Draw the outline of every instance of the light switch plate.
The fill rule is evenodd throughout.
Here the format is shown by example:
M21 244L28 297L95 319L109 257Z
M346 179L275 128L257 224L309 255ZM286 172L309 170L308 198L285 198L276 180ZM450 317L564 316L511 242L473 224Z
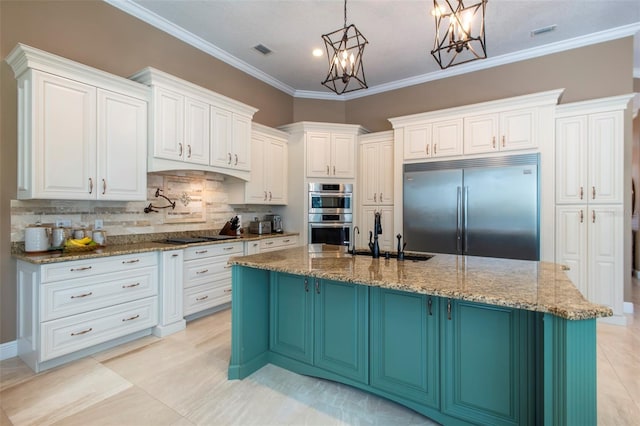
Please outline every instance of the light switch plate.
M96 219L94 225L94 229L97 230L102 230L103 228L103 220L101 219Z

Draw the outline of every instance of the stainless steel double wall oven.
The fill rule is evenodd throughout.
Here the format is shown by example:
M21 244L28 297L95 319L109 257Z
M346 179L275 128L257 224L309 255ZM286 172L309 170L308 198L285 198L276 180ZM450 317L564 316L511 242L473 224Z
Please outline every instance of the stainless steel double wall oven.
M309 183L308 194L308 203L309 243L321 243L337 245L349 245L351 241L351 231L353 219L353 184Z

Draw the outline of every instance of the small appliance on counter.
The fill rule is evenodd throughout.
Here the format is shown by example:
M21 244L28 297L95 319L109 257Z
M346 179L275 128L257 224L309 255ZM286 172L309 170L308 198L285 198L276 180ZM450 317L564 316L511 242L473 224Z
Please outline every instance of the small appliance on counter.
M282 219L280 215L272 214L265 216L265 220L271 222L271 232L274 233L283 233L283 230Z
M249 233L254 234L262 235L263 234L269 234L272 232L271 221L265 220L260 220L256 217L253 219L255 220L250 222L249 227Z
M51 235L52 229L51 225L36 223L35 225L31 225L25 228L25 252L45 252L51 247Z

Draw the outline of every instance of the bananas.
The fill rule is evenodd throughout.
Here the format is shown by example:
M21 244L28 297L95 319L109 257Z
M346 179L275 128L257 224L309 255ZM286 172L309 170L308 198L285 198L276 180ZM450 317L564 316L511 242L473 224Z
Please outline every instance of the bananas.
M98 244L89 237L85 237L81 239L69 239L65 244L66 247L82 247L96 245Z

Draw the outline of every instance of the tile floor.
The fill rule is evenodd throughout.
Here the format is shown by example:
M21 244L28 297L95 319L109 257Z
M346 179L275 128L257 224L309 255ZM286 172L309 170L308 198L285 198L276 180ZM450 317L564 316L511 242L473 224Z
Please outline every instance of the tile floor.
M226 374L230 352L230 310L188 323L187 330L162 339L150 336L37 375L16 357L0 362L0 425L116 425L120 426L177 425L430 425L434 423L410 410L385 400L336 383L298 375L271 365L264 367L243 381L227 381ZM640 282L634 279L632 294L635 311L626 327L598 323L598 424L608 426L640 425Z

